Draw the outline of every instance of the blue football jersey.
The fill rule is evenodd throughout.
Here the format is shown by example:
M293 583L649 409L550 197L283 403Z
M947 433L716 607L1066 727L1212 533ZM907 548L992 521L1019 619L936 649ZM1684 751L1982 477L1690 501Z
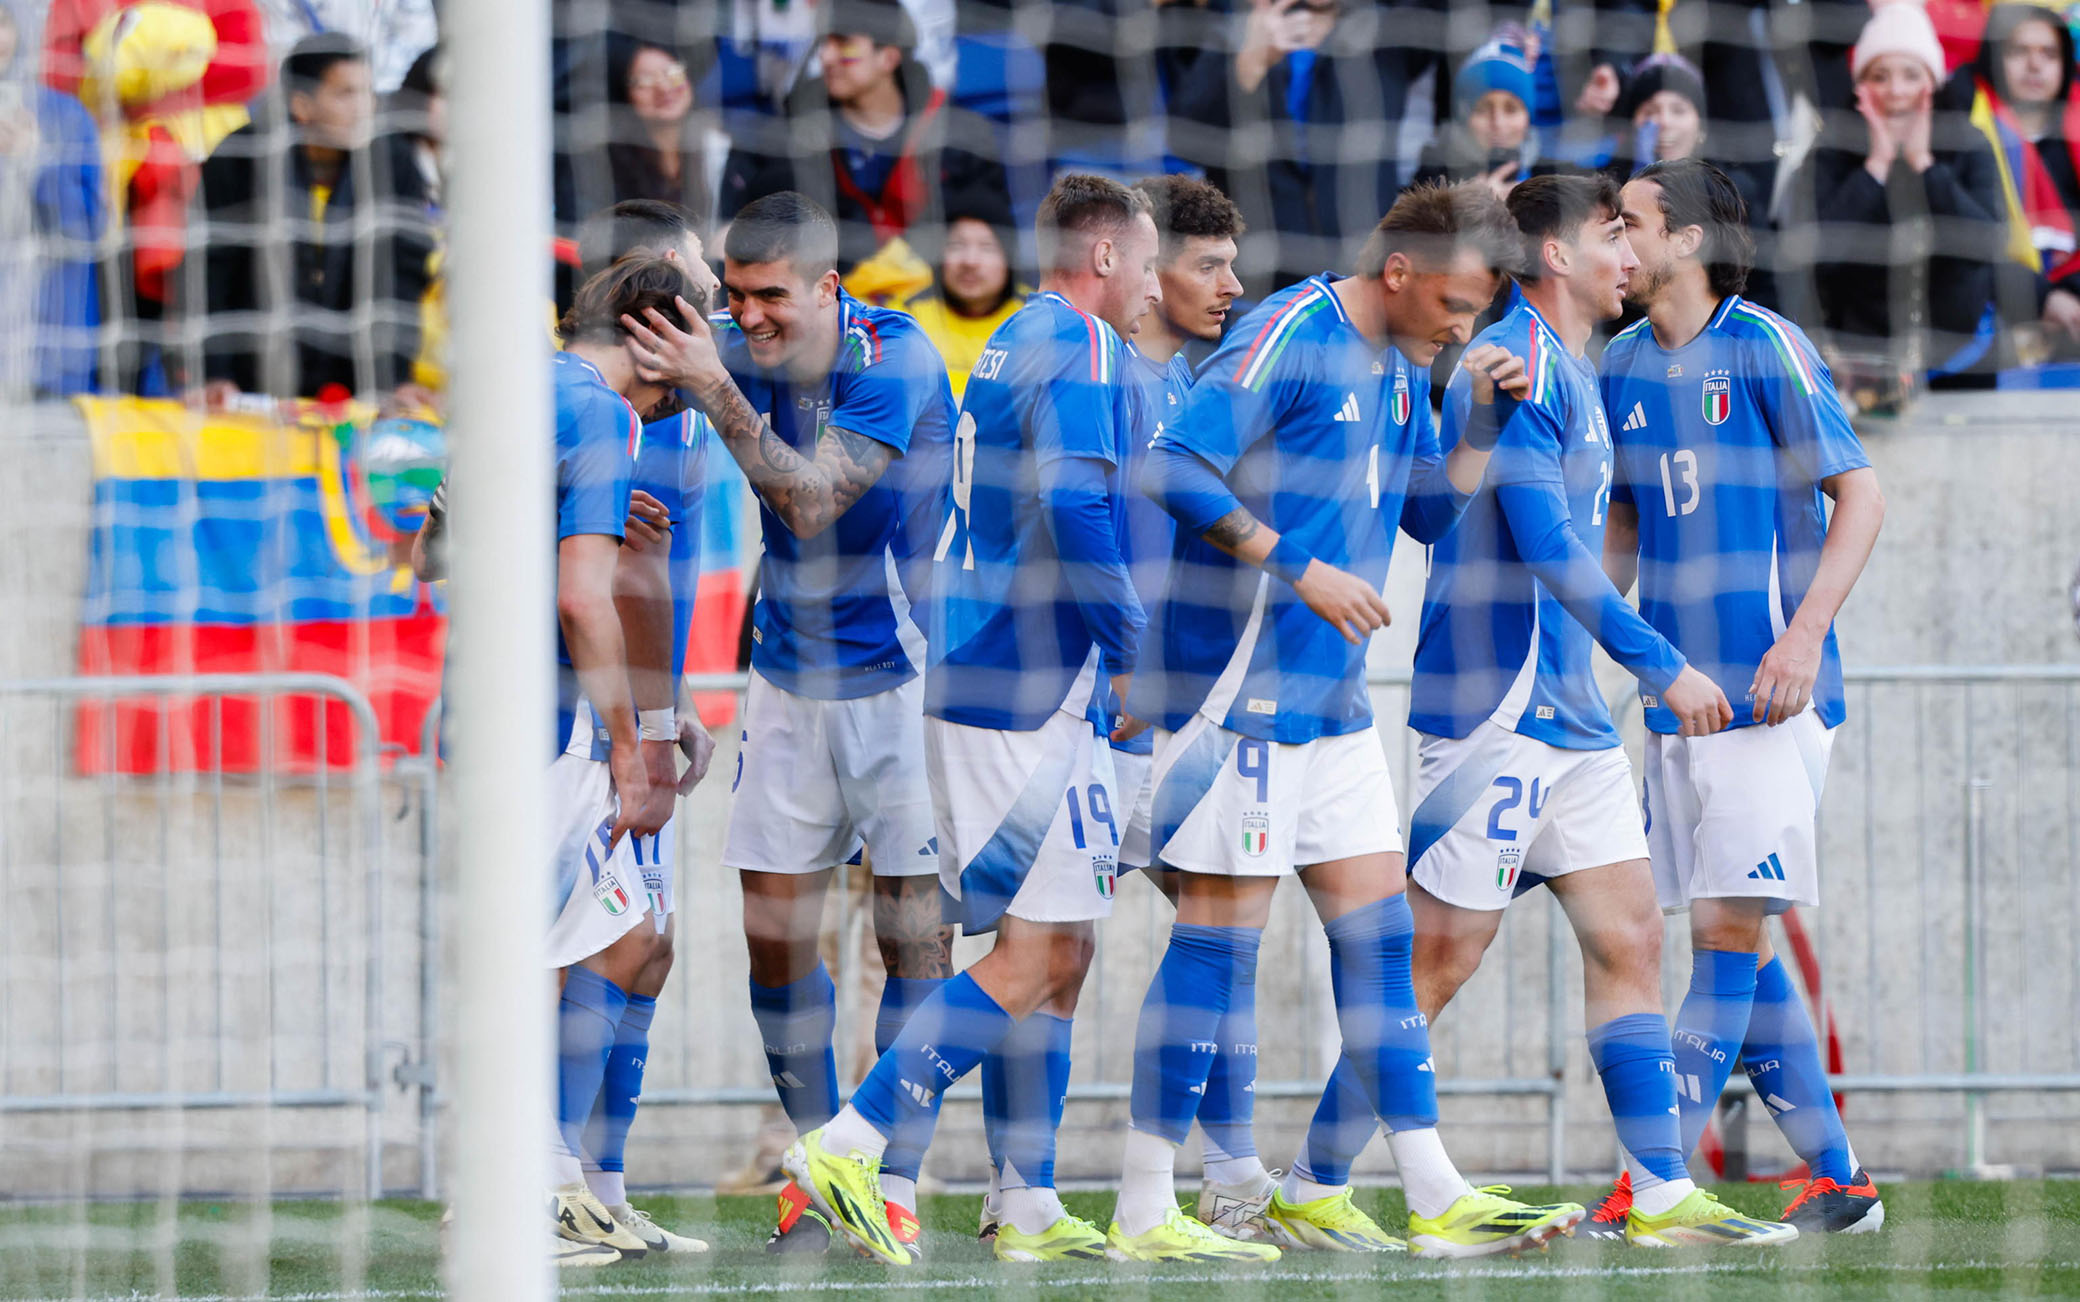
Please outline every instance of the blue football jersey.
M678 414L645 424L634 474L634 485L662 502L672 523L669 553L669 570L674 612L672 671L675 679L683 673L700 569L700 540L706 491L706 467L712 428L705 414L691 407Z
M1125 345L1108 323L1084 313L1056 292L1038 293L993 332L968 381L957 430L950 510L937 550L926 713L963 725L1011 731L1036 730L1063 705L1105 636L1129 625L1136 638L1144 616L1128 585L1115 608L1086 610L1079 601L1050 521L1047 489L1073 461L1100 467L1116 546L1126 533L1125 471L1135 431L1136 393ZM1096 719L1110 712L1102 674L1090 706Z
M1175 520L1146 494L1131 489L1138 482L1148 449L1169 422L1176 419L1193 384L1193 370L1182 350L1172 355L1167 364L1158 364L1128 342L1129 370L1137 385L1136 419L1128 450L1126 519L1127 539L1126 552L1134 589L1145 611L1153 611L1168 576L1176 530ZM1116 750L1137 754L1152 754L1153 730L1148 728L1130 740L1113 743ZM1154 656L1143 658L1141 672L1146 672Z
M1449 530L1464 499L1449 487L1428 400L1428 373L1391 348L1383 352L1351 323L1326 272L1274 294L1235 327L1204 364L1178 418L1165 424L1157 438L1210 464L1248 511L1316 558L1384 588L1397 526L1426 542ZM1137 676L1128 710L1174 732L1198 711L1241 735L1290 744L1371 728L1374 718L1365 680L1365 646L1351 644L1300 600L1290 585L1180 530L1149 638L1155 661Z
M897 310L866 306L840 291L840 347L827 380L804 387L752 363L747 343L724 314L715 318L722 358L738 387L784 443L809 457L826 427L834 426L885 444L898 454L881 478L828 528L810 539L798 538L760 499L764 549L753 626L752 667L769 681L797 695L829 700L854 699L892 689L913 677L921 666L921 635L910 611L924 601L932 534L943 515L943 492L950 468L952 401L943 360L913 318Z
M576 355L564 351L554 356L552 368L556 417L556 492L558 539L591 534L623 538L642 426L625 399L607 386L597 369ZM581 695L559 619L557 623L558 687L557 754L575 745L597 760L607 757L607 737L586 709L582 717L592 733L589 746L572 734L579 726Z
M1615 428L1617 471L1614 499L1632 502L1639 515L1641 613L1729 695L1737 728L1755 722L1744 694L1763 658L1795 614L1812 580L1828 524L1820 480L1870 464L1817 351L1799 328L1772 312L1730 295L1695 339L1676 349L1662 349L1645 320L1619 334L1604 355L1602 393ZM1811 704L1827 726L1839 725L1845 714L1839 655L1830 627ZM1656 732L1677 733L1679 723L1652 692L1642 692L1646 723Z
M1519 294L1505 316L1475 339L1474 345L1499 344L1524 360L1532 390L1507 419L1485 477L1457 527L1434 548L1414 662L1410 726L1421 733L1462 739L1485 720L1558 748L1605 749L1620 742L1592 669L1592 646L1600 640L1620 663L1665 688L1685 663L1617 594L1599 564L1614 470L1612 443L1592 364L1568 352L1537 310ZM1456 446L1471 406L1471 378L1462 367L1447 386L1444 442Z

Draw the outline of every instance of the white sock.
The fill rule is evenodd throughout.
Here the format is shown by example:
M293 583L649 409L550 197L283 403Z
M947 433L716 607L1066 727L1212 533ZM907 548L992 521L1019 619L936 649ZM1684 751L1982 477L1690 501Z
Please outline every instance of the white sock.
M1473 1192L1472 1187L1458 1171L1447 1154L1435 1127L1389 1132L1387 1136L1404 1189L1405 1201L1412 1214L1428 1218L1439 1216L1461 1197Z
M595 1196L610 1210L626 1203L624 1173L619 1171L609 1171L587 1168L583 1173L584 1180Z
M1341 1194L1349 1186L1345 1185L1325 1185L1300 1176L1296 1170L1288 1170L1282 1179L1281 1196L1289 1203L1304 1203Z
M1055 1188L1040 1186L1023 1186L1001 1192L999 1205L1001 1221L1026 1234L1040 1234L1066 1214Z
M559 1148L552 1148L551 1159L551 1177L553 1186L560 1188L568 1185L585 1183L585 1173L580 1159L565 1152Z
M859 1152L879 1161L890 1141L848 1103L824 1128L821 1142L826 1151L841 1156Z
M1115 1218L1124 1233L1130 1236L1146 1233L1164 1221L1172 1207L1176 1206L1175 1157L1179 1146L1155 1135L1130 1128L1125 1144L1121 1187L1116 1206Z
M1695 1190L1695 1184L1687 1178L1657 1182L1643 1188L1635 1174L1633 1194L1633 1203L1643 1216L1653 1217L1665 1214Z
M915 1179L891 1175L885 1173L880 1176L880 1187L885 1200L896 1204L914 1215L917 1210L917 1193Z
M1247 1187L1253 1190L1260 1188L1269 1176L1257 1154L1245 1157L1207 1158L1203 1164L1203 1180L1214 1185Z

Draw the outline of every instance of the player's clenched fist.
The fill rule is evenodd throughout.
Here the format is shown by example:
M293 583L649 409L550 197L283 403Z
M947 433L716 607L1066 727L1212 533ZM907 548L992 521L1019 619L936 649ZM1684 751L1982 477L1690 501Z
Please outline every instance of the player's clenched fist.
M1366 580L1316 559L1309 564L1293 588L1310 610L1329 623L1351 644L1363 643L1371 632L1390 624L1391 615L1383 596Z
M1502 345L1486 344L1471 348L1462 356L1460 365L1469 372L1472 384L1470 397L1474 403L1485 406L1493 402L1498 389L1513 399L1522 400L1530 393L1530 376L1523 360Z
M1690 737L1711 735L1731 725L1732 710L1724 693L1711 679L1692 666L1686 666L1661 696L1664 707L1676 716L1680 724L1680 735Z

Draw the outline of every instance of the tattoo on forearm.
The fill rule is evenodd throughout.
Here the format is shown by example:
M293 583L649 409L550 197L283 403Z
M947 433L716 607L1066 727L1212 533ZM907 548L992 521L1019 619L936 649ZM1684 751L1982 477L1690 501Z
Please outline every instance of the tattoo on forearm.
M1205 540L1220 548L1232 552L1260 531L1262 525L1247 509L1239 507L1206 527L1201 533Z
M799 536L820 533L845 512L881 477L894 453L877 440L834 426L827 427L817 441L813 458L804 456L777 435L732 383L723 383L701 394L702 405L751 483L772 510Z
M889 976L910 979L945 979L954 974L951 952L952 928L943 922L938 877L875 878L873 894L873 910L878 946Z

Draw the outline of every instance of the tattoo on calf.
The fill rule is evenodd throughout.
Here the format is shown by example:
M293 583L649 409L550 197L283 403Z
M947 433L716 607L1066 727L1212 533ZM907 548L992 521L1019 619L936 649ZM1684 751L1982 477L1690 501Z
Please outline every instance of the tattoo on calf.
M946 979L954 974L951 950L953 929L943 921L938 877L875 878L873 908L877 942L884 964L891 976L908 979Z

